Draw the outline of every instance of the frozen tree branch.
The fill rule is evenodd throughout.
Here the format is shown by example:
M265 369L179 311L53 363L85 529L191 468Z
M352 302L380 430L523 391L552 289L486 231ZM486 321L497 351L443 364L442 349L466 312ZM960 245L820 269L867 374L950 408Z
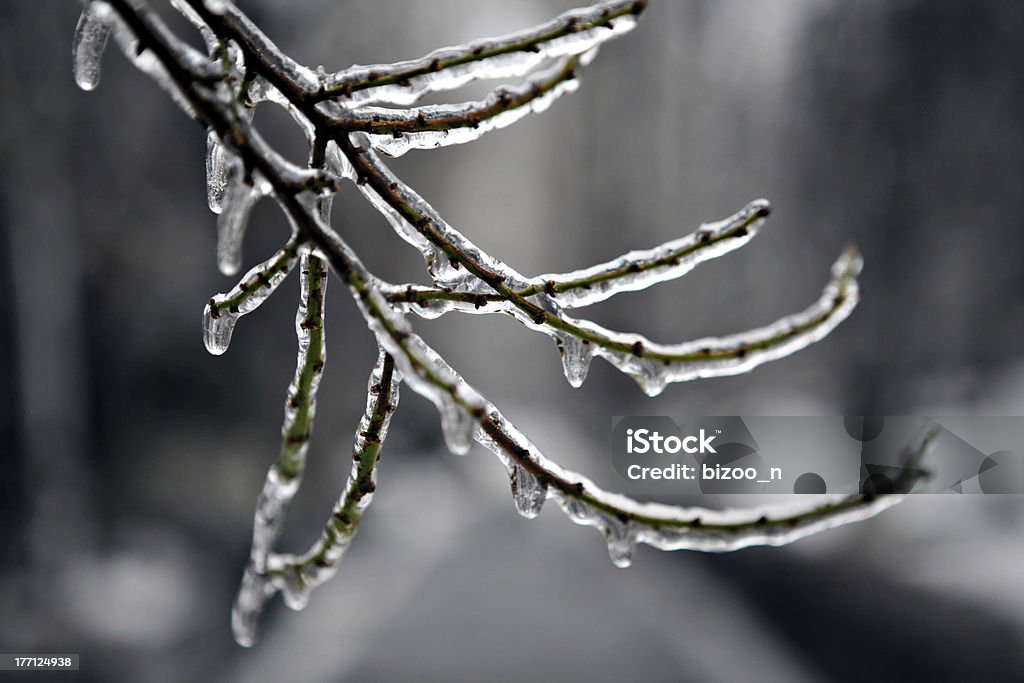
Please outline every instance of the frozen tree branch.
M257 624L265 602L277 592L282 591L289 606L299 610L307 603L311 590L333 576L344 553L357 531L361 516L370 503L376 486L376 467L391 415L397 407L400 376L395 370L393 360L382 352L369 380L367 407L355 435L352 457L353 463L346 488L336 503L320 537L309 550L299 556L271 553L269 544L258 543L255 533L252 553L232 615L233 632L241 644L250 645L255 642ZM273 467L268 477L268 489L275 472ZM285 448L275 468L280 469ZM256 529L260 528L261 520L257 516ZM307 427L311 426L311 409Z
M356 66L329 76L314 99L334 98L352 104L366 104L370 102L389 102L397 104L410 104L428 92L454 89L474 80L521 76L527 73L548 58L581 54L606 41L632 29L638 16L646 7L646 1L625 1L620 0L569 12L543 25L502 37L477 41L463 46L443 48L417 60L365 67Z
M615 332L565 312L685 275L697 265L747 244L770 213L767 201L755 201L733 216L678 239L575 272L527 278L472 243L384 164L377 151L394 156L411 149L466 142L547 107L555 98L578 87L579 69L593 58L600 43L631 30L646 3L613 1L570 12L534 29L434 52L420 59L324 74L294 62L228 0L171 0L201 33L209 55L201 55L171 33L143 0L86 0L74 40L74 72L81 88L96 88L102 51L110 33L130 61L154 79L184 111L208 129L208 203L218 217L218 264L227 275L239 270L247 215L261 197L272 197L292 225L291 236L274 256L250 270L230 292L210 298L204 313L204 340L212 354L226 351L237 318L257 308L301 260L302 292L296 323L299 345L296 372L288 393L279 456L270 469L256 511L251 553L233 615L234 636L244 646L255 642L257 620L268 599L282 591L287 605L301 609L312 589L334 574L376 486L376 465L402 380L437 406L448 449L465 454L474 440L492 451L507 469L517 510L526 517L537 516L545 500L552 497L572 520L600 530L616 565L628 566L637 542L662 549L729 550L752 545L779 545L836 525L868 517L900 500L898 496L849 495L783 508L718 511L640 503L601 489L550 460L414 332L407 314L435 317L450 311L505 313L556 341L569 383L580 386L593 356L601 356L655 395L671 382L744 372L817 342L845 319L856 305L860 257L852 246L843 252L821 297L806 310L744 333L669 345L655 343L637 334ZM273 549L302 476L315 414L317 385L324 366L323 297L328 268L344 283L377 341L381 353L370 379L366 410L356 434L350 477L318 541L303 555L278 554ZM421 255L434 285L394 285L371 274L330 222L331 205L348 180ZM252 125L252 109L266 101L285 108L310 141L309 163L304 168L285 160ZM428 92L450 90L473 80L520 77L541 70L521 86L503 86L480 102L404 108ZM907 458L907 473L898 491L910 490L934 435L925 433ZM368 106L375 103L400 105L395 109Z
M538 78L520 87L499 87L483 101L451 105L435 105L402 110L369 107L352 110L330 127L333 134L362 131L368 133L374 147L391 156L399 156L411 149L433 148L473 141L487 132L508 126L532 112L542 112L558 97L577 88L577 78L581 65L597 54L595 48L582 56L572 56L561 61Z
M759 200L752 203L728 219L701 227L698 231L647 250L629 252L609 262L568 273L542 275L532 279L528 286L516 292L518 296L525 298L544 293L555 298L566 308L579 308L603 301L621 292L638 291L658 283L681 277L700 264L743 246L757 233L770 211L767 201ZM428 310L433 300L456 302L470 306L475 310L504 299L493 292L483 294L407 285L387 292L389 303L413 304Z

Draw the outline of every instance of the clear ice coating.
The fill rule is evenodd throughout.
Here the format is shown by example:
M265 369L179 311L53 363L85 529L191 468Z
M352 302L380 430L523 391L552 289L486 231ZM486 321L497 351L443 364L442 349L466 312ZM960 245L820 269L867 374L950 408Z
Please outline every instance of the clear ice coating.
M275 535L270 544L260 543L260 552L265 550L262 561L257 556L256 534L259 518L254 529L254 546L232 612L232 626L235 639L241 645L249 647L255 643L260 615L267 601L279 590L287 607L296 610L302 610L308 603L312 590L331 578L337 571L340 562L355 532L355 528L341 530L335 522L346 511L357 519L365 512L373 497L372 491L363 493L354 505L349 496L358 489L361 475L360 462L353 458L353 463L345 490L334 506L333 513L319 539L302 555L269 552ZM353 454L364 453L369 444L368 435L379 397L384 394L384 375L385 353L382 349L368 382L366 408L355 435ZM386 437L392 413L399 400L399 385L403 377L397 369L392 372L387 394L391 410L385 406L376 439L382 443ZM374 482L376 473L374 469L372 476Z
M217 47L219 41L214 33L194 9L188 4L187 0L170 0L171 6L188 20L200 33L206 46L208 53L212 55Z
M162 58L140 42L133 30L109 4L100 0L95 0L86 6L79 23L74 46L75 81L86 90L94 89L98 83L100 58L108 35L112 35L125 57L138 69L152 78L190 118L195 118L196 114L188 98L168 72ZM173 60L177 66L189 72L200 80L214 75L210 61L187 44L174 38L162 23L147 15L146 20L155 34L154 40L162 40L168 52L167 58Z
M632 563L636 542L631 523L618 520L605 520L603 530L607 542L610 559L617 567L624 568L629 567Z
M207 177L207 196L209 209L216 214L221 214L228 183L229 170L235 162L232 155L220 142L217 134L210 130L207 137L206 171Z
M308 604L311 592L311 589L305 580L301 571L288 571L283 576L281 590L284 603L288 608L297 611L303 610Z
M218 218L218 233L217 258L220 271L226 275L235 275L240 268L242 260L242 247L250 213L258 200L269 190L254 171L252 179L246 179L244 168L241 162L236 160L231 167L225 193L220 204L221 211Z
M315 71L296 62L285 54L243 13L228 0L204 0L205 7L212 14L221 15L237 34L245 36L253 51L261 56L273 69L293 82L308 93L316 92L320 84L320 78Z
M638 291L657 284L682 277L702 263L719 257L744 246L758 233L770 211L770 203L759 198L725 220L703 225L691 234L664 243L651 249L631 251L608 262L572 272L540 275L530 281L533 286L540 287L549 282L560 285L555 299L565 308L579 308L603 301L619 293Z
M259 619L266 602L274 594L275 590L271 584L253 570L251 566L247 566L244 571L241 585L232 609L231 622L233 635L237 643L244 647L251 647L255 645Z
M100 82L102 56L109 37L110 30L104 18L113 11L105 2L91 2L85 6L77 24L73 41L73 71L76 84L85 91L90 91L96 88Z
M629 12L634 3L621 0L593 7L569 11L550 21L528 30L458 46L439 49L419 59L388 64L367 66L357 65L325 77L324 86L342 106L354 108L374 103L385 103L405 106L413 104L427 93L454 89L476 80L521 77L551 59L582 54L633 29L637 19ZM603 13L626 12L607 24L579 31L580 26L603 20ZM396 82L363 89L354 89L372 77L374 81L391 78ZM493 56L466 61L471 55L497 53ZM438 70L435 66L454 61L464 62ZM528 45L528 48L512 49L514 45ZM565 31L568 25L576 28Z
M291 503L301 484L301 476L286 476L276 462L268 471L263 488L259 496L254 517L253 538L251 553L251 564L258 573L265 573L268 553L281 532Z
M593 345L588 341L569 335L562 335L558 341L562 362L564 376L572 387L579 388L585 380L589 370L590 362L593 356Z
M362 157L405 206L410 208L450 245L459 251L464 258L490 271L500 273L510 286L517 287L526 283L525 278L507 265L487 254L445 221L437 211L417 193L398 178L369 146L368 135L358 134L352 136L355 142L363 147ZM456 268L440 244L430 241L418 227L413 225L397 211L390 201L381 196L367 183L357 184L357 188L388 221L399 236L420 251L423 256L432 279L438 287L451 289L455 291L489 293L492 289L461 265Z
M375 149L394 158L400 156L412 149L427 149L471 142L489 132L509 126L531 113L542 113L560 96L578 90L579 82L576 78L557 78L569 69L568 61L561 61L530 83L517 88L509 87L499 88L482 101L451 105L431 105L408 110L385 109L376 107L355 110L349 116L355 115L358 119L386 122L420 122L424 126L462 119L473 123L436 130L395 134L372 134L368 136ZM478 113L497 107L503 102L529 96L534 89L540 90L544 82L557 81L541 95L532 97L519 106L505 109L480 121ZM598 48L594 48L578 62L590 61Z
M547 486L539 481L537 477L519 463L512 465L511 484L515 506L520 515L529 519L535 518L540 512L547 495Z
M464 455L470 450L476 428L476 421L454 398L442 396L439 407L440 416L443 434L448 449L455 454Z
M540 278L530 280L477 247L444 220L424 199L400 181L370 148L360 154L393 194L386 200L366 183L358 185L363 194L385 215L398 234L421 251L436 287L468 294L490 294L499 290L470 272L470 264L499 278L503 286L515 291L529 291L534 310L514 300L504 299L488 304L486 312L505 312L534 330L553 338L563 354L563 365L569 382L581 382L585 363L569 342L568 366L564 349L569 338L589 341L594 355L600 356L622 372L632 377L649 396L659 395L669 383L744 373L763 363L785 357L824 337L851 313L858 300L856 279L861 263L855 251L846 250L833 267L833 279L815 304L802 312L781 319L765 327L725 337L710 337L677 344L659 344L637 334L616 332L584 319L575 319L564 313L565 306L578 307L599 301L621 291L630 291L681 275L707 259L743 245L757 232L769 210L766 200L757 200L726 220L652 250L633 252L614 262L544 280ZM455 301L429 306L423 311L433 318L447 310L469 310L477 304ZM430 231L412 224L397 210L399 205L411 210L430 226ZM581 283L561 293L548 286L559 282ZM461 262L457 269L448 254L459 253ZM537 320L537 307L543 311L544 319Z
M298 256L298 248L294 237L290 242L269 259L251 269L232 290L225 294L220 294L212 298L205 306L203 317L203 331L204 345L211 354L220 355L227 351L237 319L256 309L272 294L293 268Z
M548 459L510 422L494 406L481 398L482 405L466 401L473 409L461 408L476 421L488 420L489 430L477 429L473 437L497 456L514 478L513 492L517 505L530 514L541 496L526 493L532 487L515 468L543 471L551 483L547 490L574 523L595 527L604 536L611 559L618 566L629 565L636 543L644 543L663 550L687 549L714 552L729 551L753 545L782 545L822 530L869 517L900 501L901 496L881 496L870 501L857 496L825 496L811 503L732 510L675 507L656 503L640 503L624 496L606 492L581 475L564 469ZM440 405L443 395L479 396L444 360L418 336L410 332L402 316L388 308L380 309L389 325L383 325L364 301L360 307L383 347L392 354L413 390ZM837 263L834 274L839 279L852 277L858 266L855 255L850 251ZM377 292L369 297L377 307L384 303Z
M310 297L315 291L322 304L326 285L326 268L313 256L305 252L302 256L300 302L296 315L296 331L298 346L295 375L289 387L282 427L281 449L277 460L269 469L258 500L254 517L252 542L249 561L233 611L232 621L238 643L245 645L253 643L259 615L266 601L274 592L265 578L276 560L272 555L272 550L282 531L290 505L301 483L308 446L308 438L316 408L316 399L323 362L326 358L324 334L314 337L308 321L311 314ZM287 584L284 592L287 604L297 610L309 598L301 577L295 577L295 584ZM313 310L318 329L322 329L323 309L321 304ZM308 425L298 424L302 407L307 411ZM296 431L306 430L301 440L292 439ZM312 361L321 364L321 369L310 368ZM302 379L311 371L312 375L306 384Z

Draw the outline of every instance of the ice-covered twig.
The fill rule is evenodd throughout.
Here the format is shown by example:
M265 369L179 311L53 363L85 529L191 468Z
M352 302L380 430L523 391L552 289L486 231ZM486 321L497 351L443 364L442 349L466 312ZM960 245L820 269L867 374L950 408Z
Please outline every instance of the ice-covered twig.
M537 448L488 401L472 388L434 350L409 329L404 319L387 310L378 292L355 283L358 302L379 341L394 357L410 386L438 406L448 442L466 443L471 437L493 451L508 469L518 510L526 517L535 517L547 497L554 497L572 521L598 528L605 535L613 561L622 567L630 563L634 546L642 542L664 550L688 549L711 551L726 551L754 545L781 545L834 526L869 517L901 500L900 496L854 495L824 498L822 502L740 510L719 511L636 502L624 496L605 492L581 475L565 470L543 456ZM904 473L895 490L907 492L922 473L917 466L934 441L935 432L925 432L907 457ZM357 263L349 272L350 282L357 283L366 277Z
M354 170L360 190L383 211L399 234L422 251L437 284L472 297L472 304L462 304L463 310L481 308L488 289L502 299L486 310L509 313L524 324L553 338L561 351L566 378L576 387L584 381L591 357L597 354L637 381L648 395L658 395L668 383L746 372L764 362L784 357L824 337L850 314L859 299L856 278L862 263L856 250L848 247L833 267L833 278L819 300L806 310L750 332L722 338L709 338L673 345L658 344L638 334L614 332L589 321L571 318L562 311L562 306L586 305L612 294L658 281L660 275L673 276L673 268L686 269L680 259L678 267L654 258L652 266L630 278L629 265L621 264L627 272L618 277L604 275L610 270L600 266L579 278L606 277L607 292L576 297L542 291L502 262L482 251L445 221L432 206L394 175L374 151L343 139L338 144ZM724 225L731 226L731 234L748 237L750 224L762 218L766 207L756 202ZM413 310L432 318L463 303L437 299Z
M198 22L221 40L230 40L236 42L245 54L252 56L257 55L266 68L287 78L307 95L311 95L319 89L319 79L316 72L298 63L281 50L242 12L231 1L183 0L175 0L176 8L194 23Z
M229 346L233 330L238 318L256 309L271 295L290 272L298 258L299 248L306 238L295 233L285 245L269 259L251 269L232 290L225 294L219 294L210 298L204 310L204 342L209 352L218 355L224 353Z
M475 439L495 453L509 471L516 507L526 517L536 516L545 498L552 497L575 523L592 526L604 533L613 562L620 566L629 566L636 543L645 543L661 550L683 549L722 552L757 545L782 545L829 528L870 517L902 500L902 495L853 494L842 496L824 496L810 503L731 510L714 510L639 503L621 495L607 493L580 475L564 470L545 458L536 447L492 406L488 405ZM927 429L904 451L903 470L893 489L898 493L907 493L926 473L919 467L933 445L938 433L936 429Z
M323 88L314 98L318 100L333 98L351 106L380 102L411 104L428 92L453 89L475 80L522 76L549 58L581 54L610 39L631 30L636 22L636 18L646 7L646 0L618 0L567 12L545 24L501 37L476 41L460 46L439 49L421 58L397 63L368 66L354 66L326 77Z
M274 544L281 534L290 505L301 483L316 409L316 396L326 357L324 322L324 299L327 277L327 268L318 257L306 253L302 255L301 276L301 295L295 323L298 346L296 369L286 400L279 455L268 471L256 508L250 557L232 615L233 628L237 639L244 644L254 639L256 625L264 603L274 592L265 580Z
M365 107L347 112L332 126L332 134L343 134L347 132L367 132L375 148L391 156L399 156L411 149L426 149L470 142L491 131L509 126L530 113L541 113L558 97L577 88L578 69L587 60L575 55L559 62L553 68L526 84L518 87L503 86L495 90L482 101L451 105L433 105L407 109L389 109L378 107ZM593 50L583 57L593 57Z
M856 278L861 266L861 260L856 250L851 247L846 249L832 267L832 277L818 300L802 312L782 318L764 327L723 337L709 337L671 345L656 343L639 334L614 332L589 321L550 314L545 321L562 354L567 377L575 384L581 383L590 359L594 355L601 356L639 382L644 390L653 395L659 393L667 383L744 373L765 362L782 358L824 337L850 314L859 299ZM417 305L403 307L429 318L449 310L457 310L470 313L510 311L508 302L480 295L442 292L458 298L444 299L444 307L432 306L427 298ZM394 303L414 299L419 294L435 294L440 290L408 287L385 289L388 302Z
M638 291L659 283L682 277L698 265L744 246L759 230L770 212L770 204L765 200L756 200L725 220L703 226L695 232L647 250L632 251L608 262L568 273L540 275L530 280L531 284L515 293L524 298L546 293L565 308L581 308L607 299L621 292ZM386 292L388 301L395 304L414 304L430 316L431 301L440 301L461 304L458 310L469 312L494 312L486 305L504 301L504 297L493 292L483 293L464 292L413 285L400 285Z
M371 502L376 485L376 469L391 417L398 404L401 374L395 369L393 359L382 351L368 382L368 393L366 409L356 432L352 449L352 465L345 488L333 507L331 515L317 541L302 555L271 554L260 576L276 589L282 591L289 606L299 609L305 605L311 591L336 573L340 560L356 533L363 514Z

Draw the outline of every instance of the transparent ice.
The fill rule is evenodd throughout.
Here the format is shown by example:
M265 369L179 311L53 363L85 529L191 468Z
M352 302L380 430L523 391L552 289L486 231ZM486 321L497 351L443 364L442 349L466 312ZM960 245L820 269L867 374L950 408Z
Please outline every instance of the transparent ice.
M203 321L204 344L209 352L214 355L221 355L228 349L237 319L251 312L260 306L276 289L292 269L298 257L296 245L290 242L269 259L251 269L229 293L216 295L204 308ZM232 307L221 307L224 302L241 298L240 302Z
M91 2L84 8L77 25L73 42L73 68L76 84L82 89L88 91L95 89L99 84L101 72L101 60L109 36L110 30L106 22L113 10L104 2Z
M412 71L429 71L422 75L414 76L401 83L387 84L338 95L334 100L344 106L354 108L376 103L411 105L428 93L454 89L476 80L520 77L532 71L547 60L586 53L602 43L625 34L636 26L636 18L628 14L617 17L610 28L602 26L561 36L552 40L540 41L539 37L565 26L568 22L589 23L600 18L600 10L587 8L567 12L547 23L526 31L437 50L419 59L388 64L364 66L356 65L326 77L323 84L328 91L342 93L348 88L376 74L377 80ZM472 61L438 71L431 71L431 63L462 59L475 52L489 53L502 50L512 44L531 42L534 49L509 52L485 59ZM623 9L633 3L615 2L604 5L613 11Z

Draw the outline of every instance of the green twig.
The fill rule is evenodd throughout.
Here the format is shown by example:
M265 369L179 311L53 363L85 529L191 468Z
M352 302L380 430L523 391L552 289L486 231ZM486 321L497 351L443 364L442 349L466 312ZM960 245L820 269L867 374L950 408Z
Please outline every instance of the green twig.
M387 422L397 406L397 382L393 358L385 352L379 364L379 375L371 379L369 391L373 399L357 432L352 454L352 469L345 489L336 503L320 537L307 552L299 556L281 556L270 562L266 574L269 578L291 573L301 580L320 573L316 570L335 566L340 556L339 550L343 549L357 533L359 523L376 487L376 469L386 432Z

